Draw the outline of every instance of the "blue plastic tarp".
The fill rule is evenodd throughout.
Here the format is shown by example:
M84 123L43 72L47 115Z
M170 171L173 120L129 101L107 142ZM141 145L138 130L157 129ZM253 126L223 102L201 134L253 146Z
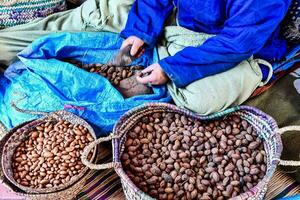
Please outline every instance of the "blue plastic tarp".
M90 73L62 60L67 58L80 61L85 64L96 63L107 63L120 47L123 40L117 34L111 33L86 33L62 33L54 34L38 39L22 52L18 54L19 61L11 65L5 72L5 77L0 77L0 99L1 103L0 110L1 115L0 120L9 128L13 127L21 123L39 117L37 116L21 113L12 108L11 103L16 103L19 108L34 111L45 111L49 112L63 109L67 107L69 111L78 115L84 118L96 128L99 137L110 132L120 116L130 109L139 105L150 102L169 102L171 98L165 86L153 87L153 94L136 96L131 98L124 99L122 95L113 87L107 79L97 74ZM131 64L136 64L147 66L157 61L158 57L155 49L147 49L144 55Z
M284 198L280 198L280 200L300 200L300 194L298 195L297 195L289 197Z
M289 50L285 56L284 58L285 58L284 60L276 63L273 63L273 68L274 72L278 73L279 72L290 69L293 65L300 62L300 44L298 45L296 45L289 49Z

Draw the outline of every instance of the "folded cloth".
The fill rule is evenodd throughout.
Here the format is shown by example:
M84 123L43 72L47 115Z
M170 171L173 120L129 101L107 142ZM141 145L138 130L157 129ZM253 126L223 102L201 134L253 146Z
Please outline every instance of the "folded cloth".
M0 30L0 63L8 65L15 61L17 54L31 44L34 40L52 33L63 32L77 32L93 31L98 32L102 31L111 32L120 32L125 25L130 7L134 0L87 0L80 6L74 9L56 13L44 18L40 18L28 23Z

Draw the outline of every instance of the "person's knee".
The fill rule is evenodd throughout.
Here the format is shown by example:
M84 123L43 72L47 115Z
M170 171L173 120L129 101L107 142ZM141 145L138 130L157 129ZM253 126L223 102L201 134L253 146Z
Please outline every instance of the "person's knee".
M195 93L194 94L189 96L186 100L186 103L185 108L186 108L201 115L208 115L218 111L222 110L226 108L225 104L226 106L225 98L223 102L216 93L205 94Z
M251 63L245 61L241 63L236 67L222 73L207 77L194 82L184 88L178 88L173 85L168 87L176 104L181 107L183 107L199 114L204 115L212 114L212 113L224 110L231 106L239 105L248 99L256 88L258 87L261 81L261 72L255 71L258 66L253 66L249 64ZM252 68L257 67L254 69Z
M198 92L192 92L186 89L180 89L179 88L180 92L171 92L171 94L173 98L175 104L179 107L187 109L202 115L207 115L218 111L222 109L224 109L224 105L227 103L221 101L220 98L217 93L211 93L213 92L208 93Z

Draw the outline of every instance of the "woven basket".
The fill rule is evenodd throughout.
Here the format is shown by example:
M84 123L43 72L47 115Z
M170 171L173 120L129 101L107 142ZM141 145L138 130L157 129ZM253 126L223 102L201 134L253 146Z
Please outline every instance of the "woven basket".
M43 122L50 120L60 120L62 119L70 122L74 124L79 124L87 128L91 134L94 139L96 139L95 133L91 126L84 120L77 116L71 113L64 111L58 111L53 113L48 113L43 117L39 119L23 123L14 128L8 132L6 131L4 126L0 123L0 133L3 137L0 142L0 161L2 165L0 172L0 179L3 184L13 191L18 195L26 197L32 199L47 199L51 200L56 199L72 199L81 190L87 179L90 172L89 168L85 167L80 174L76 175L76 178L66 184L62 187L49 188L43 189L34 189L20 185L13 179L12 172L12 158L15 148L19 145L22 140L26 136L15 131L19 129L25 130L36 126ZM97 147L95 147L91 160L95 161L97 154Z
M91 169L99 169L114 168L121 179L122 184L125 195L128 200L150 200L154 199L135 186L123 170L120 158L125 148L124 145L127 133L142 118L157 112L169 112L181 114L198 120L205 121L219 119L229 115L236 115L245 120L256 130L259 136L263 139L265 151L267 152L267 171L265 177L255 186L245 193L233 198L235 200L259 200L264 199L267 189L267 185L271 178L279 162L282 149L282 144L281 139L277 125L274 119L256 108L245 106L239 106L214 114L207 116L201 116L186 110L182 109L170 104L160 103L151 103L134 109L128 112L120 118L119 122L115 126L112 134L107 137L96 140L86 147L82 155L82 162ZM112 139L113 151L113 162L100 165L92 164L86 159L89 152L96 145L104 141L108 141Z
M30 22L35 19L48 16L51 14L66 10L66 4L65 0L0 0L0 29L14 26Z

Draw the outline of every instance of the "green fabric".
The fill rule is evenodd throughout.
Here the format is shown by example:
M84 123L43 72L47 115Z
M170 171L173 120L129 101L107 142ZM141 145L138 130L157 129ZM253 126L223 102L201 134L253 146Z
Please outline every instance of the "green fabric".
M176 105L189 109L200 114L206 115L228 108L229 106L238 105L246 101L257 87L264 85L261 81L262 79L262 74L258 64L258 62L263 62L271 67L269 64L261 60L253 60L251 57L249 60L242 62L234 68L222 73L204 78L194 82L183 88L178 88L172 83L168 83L168 88ZM163 41L161 46L159 46L159 55L160 59L175 54L187 46L198 46L202 44L213 35L202 33L198 33L179 26L167 26L164 31L163 36Z
M27 24L17 26L10 28L4 29L0 31L0 63L8 65L16 59L16 54L26 47L34 40L42 36L59 31L101 31L120 32L125 26L129 10L134 0L88 0L78 8L63 12L54 14L45 18L35 20Z
M205 42L208 39L215 35L211 35L203 33L198 33L179 26L174 25L174 23L172 20L168 23L172 24L170 26L166 26L164 30L163 31L163 38L160 45L158 46L158 50L160 59L162 59L170 55L173 55L187 46L199 46Z
M178 88L172 83L168 83L168 88L176 105L189 109L200 114L205 115L222 110L234 105L238 105L242 103L248 99L256 88L261 84L262 74L258 65L255 60L250 60L242 62L237 66L225 72L215 75L204 78L194 82L184 88Z
M273 86L265 92L257 97L254 98L247 101L245 104L257 107L258 108L272 116L277 122L279 127L294 125L300 125L300 67L296 71L288 75L281 79ZM300 132L287 132L282 136L283 142L283 151L281 159L290 160L300 160ZM300 167L282 167L281 170L283 170L294 178L300 183Z

